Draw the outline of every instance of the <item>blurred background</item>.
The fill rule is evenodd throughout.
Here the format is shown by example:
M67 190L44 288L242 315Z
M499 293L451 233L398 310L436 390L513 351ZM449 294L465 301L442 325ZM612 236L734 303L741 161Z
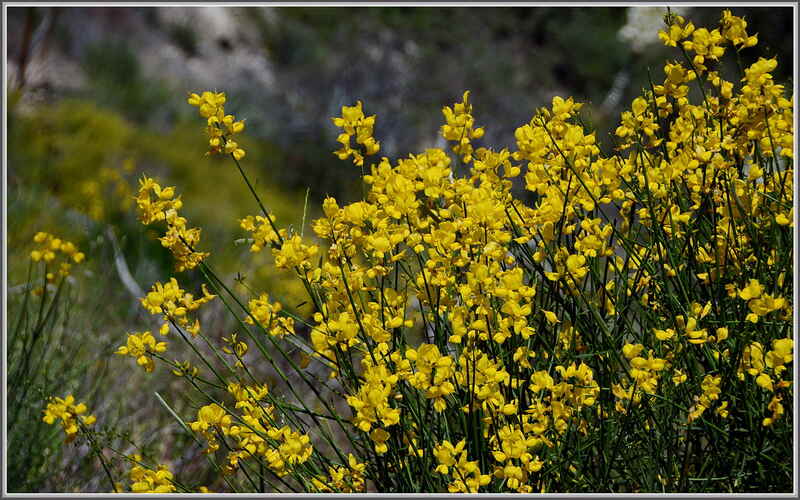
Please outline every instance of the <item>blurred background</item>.
M463 90L470 90L477 124L487 129L481 144L513 148L514 131L557 94L584 102L583 118L607 148L621 111L644 89L663 80L663 61L681 58L678 51L663 47L656 36L666 9L655 7L480 7L261 8L185 7L9 7L7 11L8 158L8 276L10 321L22 300L32 236L38 231L51 231L76 242L89 258L73 278L71 312L61 327L64 334L50 355L81 363L82 369L68 380L51 375L41 377L28 397L30 423L11 432L9 491L102 491L107 488L84 447L61 450L57 429L42 428L40 440L29 437L47 395L76 391L110 428L124 428L127 435L108 437L116 443L140 443L155 461L172 457L177 473L198 463L198 448L180 435L177 425L152 394L168 394L178 413L192 417L191 403L178 398L182 385L167 375L146 377L129 359L111 356L129 332L148 329L150 320L138 305L138 292L172 275L171 258L156 240L157 230L138 225L133 200L142 173L157 177L182 193L189 225L203 227L203 249L212 252L213 265L224 277L246 277L247 284L285 302L290 308L301 301L301 290L291 277L272 272L268 257L251 258L236 220L258 210L230 161L205 156L204 123L186 102L187 93L213 89L228 93L227 111L247 120L244 165L280 225L299 228L308 191L308 220L317 215L320 201L328 194L347 204L360 196L358 169L332 155L338 131L329 118L361 99L367 114L378 114L375 136L381 143L381 154L393 159L445 144L438 137L442 107L461 100ZM759 47L740 53L744 66L760 56L779 58L776 78L791 86L793 53L792 8L732 8L733 14L746 17L749 33L759 33ZM675 8L698 26L717 27L721 8ZM222 337L228 328L211 307L201 321L212 338ZM186 272L177 277L189 292L199 291L198 276ZM125 392L109 388L142 386L149 391ZM737 80L735 66L721 68L728 78Z

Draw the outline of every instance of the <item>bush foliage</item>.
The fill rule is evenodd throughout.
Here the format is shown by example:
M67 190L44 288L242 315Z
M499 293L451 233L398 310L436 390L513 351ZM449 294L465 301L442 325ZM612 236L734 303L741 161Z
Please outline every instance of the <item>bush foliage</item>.
M341 130L335 155L362 170L362 199L348 204L325 198L320 219L289 226L269 209L247 174L252 152L239 142L245 124L226 112L224 92L191 93L188 100L205 120L209 154L226 156L258 206L258 214L242 214L239 223L252 253L269 253L277 271L295 279L307 294L302 304L275 301L281 290L257 290L243 277L231 284L211 267L212 249L183 206L212 202L215 186L207 185L208 200L180 196L175 188L143 176L135 200L142 223L156 229L174 259L175 276L154 284L140 301L158 327L130 333L117 352L154 375L179 377L194 412L177 414L158 396L186 433L205 448L212 482L202 484L170 472L171 457L128 456L126 476L108 465L100 443L94 447L114 491L191 492L195 491L386 492L774 492L792 488L792 361L793 108L783 86L771 77L778 61L760 58L735 77L717 71L720 59L756 49L757 37L746 32L746 22L725 10L716 29L705 29L672 14L659 36L681 59L665 63L663 80L652 82L622 115L612 144L601 145L580 119L581 103L558 96L515 131L516 148L496 150L479 143L484 135L465 91L461 101L444 108L441 135L450 145L397 159L379 158L380 142L374 135L376 116L366 116L363 103L344 107L332 123ZM69 397L51 402L44 420L62 422L70 440L76 435L96 444L90 418L77 417L86 410ZM235 326L218 338L204 329L201 311L219 301ZM171 354L175 342L188 345L192 358L175 359ZM203 287L186 286L190 275L202 276Z

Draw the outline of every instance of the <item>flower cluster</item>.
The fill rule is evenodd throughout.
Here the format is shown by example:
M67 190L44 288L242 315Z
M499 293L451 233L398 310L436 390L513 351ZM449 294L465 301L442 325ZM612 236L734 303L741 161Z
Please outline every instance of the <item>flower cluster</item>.
M268 294L262 293L258 298L250 300L248 304L250 315L245 318L245 322L253 325L257 324L272 336L280 338L287 334L291 335L295 333L294 322L291 318L278 314L282 311L282 306L280 302L270 302Z
M167 348L167 342L157 342L149 330L141 333L129 333L127 338L126 345L121 346L117 349L116 354L126 356L130 356L136 359L137 365L142 366L148 373L153 371L155 366L154 362L152 358L152 354L165 352Z
M219 404L213 404L204 406L199 409L197 415L197 420L189 424L193 431L201 433L208 440L209 445L206 451L210 453L219 449L219 444L216 437L216 430L222 430L223 432L231 426L232 419Z
M150 314L161 315L163 321L159 329L160 335L167 335L170 330L170 323L195 337L200 333L200 323L198 318L190 319L190 313L197 310L204 304L214 299L215 295L209 293L204 283L202 287L203 296L195 299L193 294L188 293L180 287L176 279L172 277L169 282L164 284L156 282L146 296L140 299L142 305ZM161 341L157 342L149 330L141 333L129 333L127 338L126 345L119 347L115 354L133 357L148 373L154 370L153 354L164 353L167 349L167 342ZM176 371L181 374L196 372L187 365L185 370L181 368Z
M365 156L377 154L380 150L380 143L374 139L373 132L375 121L375 116L365 116L362 108L362 104L359 100L355 106L342 106L341 117L333 117L332 120L335 126L343 130L336 140L343 145L341 149L333 153L343 161L352 156L355 165L363 166ZM358 150L351 146L352 138L355 134Z
M224 93L205 91L200 94L191 93L186 101L191 105L197 107L200 116L207 119L207 126L206 131L209 137L209 154L230 154L238 161L245 157L245 151L233 140L233 136L243 131L245 127L244 121L237 121L233 115L226 115L224 107L227 98Z
M37 247L30 252L30 257L33 262L43 262L49 265L58 265L58 275L65 277L69 275L73 263L81 263L85 258L85 254L79 251L77 247L73 243L45 232L37 232L34 236L33 240ZM50 282L54 281L56 275L52 272L47 272L46 279Z
M205 283L201 287L203 296L195 299L193 295L181 288L175 278L170 278L169 282L164 283L156 282L146 296L140 299L142 306L150 313L156 315L162 315L163 321L159 331L163 336L169 332L170 321L193 336L197 336L200 331L200 322L196 317L193 322L189 317L189 313L195 311L216 297L207 290Z
M747 315L747 320L753 323L757 323L761 317L766 317L770 312L783 310L786 305L786 301L783 297L778 297L765 293L762 286L757 279L751 279L748 284L739 291L738 295L742 300L746 301L751 313Z
M625 344L622 349L623 354L630 364L629 372L631 383L627 384L622 383L613 385L612 390L617 399L616 410L622 413L626 413L630 403L625 403L626 399L634 404L638 404L643 394L655 394L657 390L661 371L665 370L667 364L666 360L653 356L653 351L649 352L647 358L641 356L644 346L640 344Z
M75 404L75 400L74 396L70 394L66 398L52 397L45 410L43 420L46 423L52 425L56 420L60 420L61 425L66 435L66 442L68 443L74 440L82 426L90 426L95 423L96 417L93 415L84 416L87 410L87 406L83 403Z
M200 240L201 228L187 228L187 220L178 213L183 204L180 196L176 196L174 187L162 188L154 179L143 176L140 180L140 187L136 199L141 222L146 225L165 220L168 228L166 234L159 239L163 247L168 248L172 253L175 259L175 269L179 272L189 269L193 269L210 254L196 251L196 247Z
M783 376L787 371L786 364L793 362L793 351L794 341L790 338L772 340L772 350L765 352L765 348L760 342L754 341L744 348L742 358L737 370L738 380L745 380L745 373L753 377L756 384L762 389L771 393L791 387L791 382ZM764 419L763 426L772 425L783 413L783 407L779 402L782 398L776 394L768 406L773 413L772 417Z
M291 234L285 229L276 230L272 216L268 219L262 216L248 216L240 220L240 227L253 235L253 243L250 248L252 252L259 252L266 246L270 246L275 262L275 266L279 269L295 269L302 278L313 266L311 259L318 253L319 249L317 245L304 243L302 237L296 234Z
M532 487L529 483L529 474L539 472L545 463L537 456L533 456L529 451L540 443L535 437L528 437L521 427L513 425L507 425L498 430L498 434L490 439L493 451L492 455L497 463L494 467L494 477L505 480L510 489L523 493L532 493Z
M285 425L277 426L274 406L264 401L269 394L266 386L247 386L232 382L227 388L229 393L234 396L239 414L230 413L217 403L204 406L198 410L197 419L189 424L192 430L201 434L209 442L205 453L212 453L219 449L219 437L230 438L226 469L228 473L232 473L241 466L240 462L249 459L261 459L279 478L286 475L296 466L304 463L312 456L313 448L309 436L296 431Z
M328 473L327 477L318 477L312 478L312 482L315 489L321 493L331 493L335 492L350 493L358 493L365 492L365 475L366 463L360 463L353 454L348 454L347 465L335 465L328 468Z
M406 351L406 358L415 362L416 372L408 379L410 385L424 392L426 398L433 399L434 409L438 412L443 411L446 407L445 397L456 391L452 380L455 375L455 364L452 357L442 355L436 345L430 344L422 344L418 350L410 349Z
M451 476L451 481L448 485L448 492L453 493L477 493L480 487L488 484L492 477L481 473L477 461L468 461L468 453L465 449L466 441L462 440L455 445L446 440L434 448L434 454L439 465L435 468L435 472Z
M353 423L360 430L369 434L375 445L376 452L380 454L384 453L389 449L385 442L388 435L383 428L398 424L400 417L400 409L393 406L394 390L400 379L397 374L392 374L392 370L384 363L375 365L368 359L364 359L362 376L364 381L356 393L347 397L347 402L356 412Z
M689 412L686 420L691 423L703 414L707 409L711 407L714 401L718 400L721 392L720 386L721 380L721 376L714 376L710 374L705 376L701 384L702 393L698 396L693 397L695 404L689 408ZM724 410L727 405L725 402L725 406L720 407Z
M441 134L446 140L454 142L452 146L453 152L460 156L464 163L468 163L472 160L473 148L471 141L483 137L485 132L483 128L474 128L474 119L472 115L472 106L469 102L469 91L464 91L462 102L454 104L452 108L449 106L444 107L442 111L446 120L446 124L441 127Z
M141 455L136 454L129 458L134 464L129 471L130 489L131 493L174 493L177 489L174 482L174 477L167 465L159 464L155 470L145 467L142 463L142 459ZM118 491L122 491L121 485L116 485Z
M744 18L733 16L729 10L725 10L721 19L722 29L722 36L729 41L734 46L738 46L740 49L754 46L758 43L758 39L757 35L748 35L746 31L747 23Z

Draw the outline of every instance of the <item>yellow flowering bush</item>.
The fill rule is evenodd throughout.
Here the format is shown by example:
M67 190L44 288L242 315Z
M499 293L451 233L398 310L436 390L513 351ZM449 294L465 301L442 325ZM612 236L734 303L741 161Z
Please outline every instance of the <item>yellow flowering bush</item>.
M622 115L610 148L582 125L579 101L558 97L515 131L515 150L485 147L467 91L460 102L444 108L441 135L450 145L396 159L374 158L381 146L373 136L376 116L365 116L360 100L332 120L340 130L338 157L363 168L364 197L349 203L327 197L311 236L282 224L265 206L240 163L245 154L232 139L244 125L224 111L225 93L192 93L188 100L207 119L210 153L229 154L261 211L239 219L255 253L270 250L277 268L299 280L308 294L305 310L269 301L270 291L236 289L214 273L199 245L199 230L187 229L174 191L145 176L137 202L143 223L166 222L163 244L174 252L176 272L199 271L209 289L196 301L171 278L168 284L157 283L141 303L150 313L163 315L162 335L173 327L198 357L197 363L169 359L169 348L147 333L131 335L119 351L152 372L157 359L190 384L197 411L182 428L200 442L228 491L353 492L628 492L751 491L753 487L786 489L791 483L791 420L783 405L792 400L791 280L793 212L793 100L771 76L778 62L762 58L744 69L740 79L726 80L719 62L731 51L749 50L758 40L746 32L746 22L725 11L718 29L698 28L679 16L670 16L659 38L683 57L664 66L664 80L644 91ZM236 323L235 332L221 340L209 337L187 314L217 296ZM130 473L133 491L168 491L175 482L166 469ZM268 386L259 374L268 366L276 383Z

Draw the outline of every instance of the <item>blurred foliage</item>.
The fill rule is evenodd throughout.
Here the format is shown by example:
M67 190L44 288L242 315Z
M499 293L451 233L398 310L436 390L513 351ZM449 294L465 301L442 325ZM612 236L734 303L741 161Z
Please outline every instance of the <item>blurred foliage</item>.
M125 42L112 40L93 44L88 47L83 58L83 68L90 82L88 92L96 103L119 110L127 117L136 121L144 122L158 111L165 108L166 103L174 101L173 96L167 88L159 82L144 78L137 58L134 52Z
M625 18L617 8L598 8L596 9L558 9L545 19L541 28L544 32L543 38L555 49L550 52L558 56L546 59L560 85L573 90L577 94L590 101L599 102L612 86L615 74L630 61L631 55L625 44L617 37L618 30L625 24ZM592 26L591 36L587 36L587 26ZM536 27L530 31L531 35L537 31Z
M18 159L27 167L18 171L12 161L12 182L17 171L32 185L46 186L66 203L96 219L118 219L121 212L129 211L133 202L129 179L132 168L131 160L133 153L134 130L126 121L114 114L100 112L94 104L66 100L51 109L39 109L30 116L20 115L11 110L10 140L15 146L12 152L12 160Z
M12 109L10 114L9 141L14 146L9 155L9 184L22 190L36 187L54 196L67 207L85 213L97 221L113 225L122 236L126 256L133 270L142 265L144 274L133 274L145 289L158 277L171 272L171 256L155 238L155 232L147 241L136 241L139 230L133 196L138 188L138 178L144 173L162 178L165 184L174 185L183 196L186 212L194 224L204 229L203 246L214 254L215 267L227 275L239 273L255 278L251 285L274 291L285 290L291 304L295 283L290 277L258 270L274 268L264 265L250 271L241 262L248 262L249 245L234 243L244 234L235 223L220 224L220 221L235 221L258 210L245 186L231 170L231 165L220 158L204 156L202 130L196 121L177 123L164 133L141 127L92 102L72 99L62 101L50 108L38 108L28 115ZM290 194L276 189L269 176L258 174L252 176L262 197L281 222L300 229L305 192ZM278 169L285 162L278 149L244 136L241 141L253 158L266 159ZM14 233L14 239L30 236L41 228L38 220L24 217L33 225L21 233ZM208 199L208 186L214 186L214 199ZM318 212L309 208L307 221ZM243 168L253 168L246 163Z
M170 39L185 53L187 57L194 57L198 55L198 42L196 33L192 29L191 27L183 24L173 23L167 29Z

